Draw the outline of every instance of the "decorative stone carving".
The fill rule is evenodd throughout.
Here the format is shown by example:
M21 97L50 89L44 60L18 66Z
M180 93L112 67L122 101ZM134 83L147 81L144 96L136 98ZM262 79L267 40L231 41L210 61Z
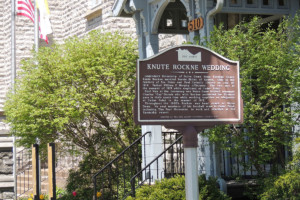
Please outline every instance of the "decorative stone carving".
M4 175L11 174L13 173L13 162L12 157L13 159L13 153L11 152L0 152L0 175L6 174Z

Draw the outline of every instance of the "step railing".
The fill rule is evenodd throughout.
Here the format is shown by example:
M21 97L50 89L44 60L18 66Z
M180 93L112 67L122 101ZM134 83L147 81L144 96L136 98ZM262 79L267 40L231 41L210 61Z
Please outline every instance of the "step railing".
M17 197L28 192L31 188L32 190L32 185L31 180L32 172L31 167L32 169L32 162L31 153L29 149L24 149L18 152L17 151L16 166L17 171L16 174L16 183L17 187L16 191L17 193Z
M18 152L17 151L16 162L16 172L17 170L16 177L16 187L17 185L16 191L17 193L16 198L18 199L22 197L24 195L29 195L29 193L33 193L33 184L32 157L32 153L30 148L24 148L24 149ZM47 164L44 160L40 162L41 165L40 172L40 177L41 183L46 181L48 178L48 169Z
M152 132L146 132L132 143L131 145L124 150L115 158L100 170L93 175L94 195L95 200L99 199L104 200L111 199L109 200L118 199L122 199L124 195L130 191L130 185L129 181L131 177L138 172L141 168L142 149L141 146L143 140L144 145L147 137L146 136ZM97 197L97 192L101 192L101 196ZM143 146L145 153L145 146Z
M174 144L175 145L174 148L170 148L168 152L165 155L164 153L163 163L165 171L165 178L173 177L175 172L176 174L180 173L178 171L182 172L182 169L179 169L184 165L179 165L179 163L183 163L184 155L183 157L182 139L181 141L176 143L176 140L181 137L182 137L182 134L179 132L163 132L163 134L164 150L165 150L169 147ZM177 160L176 161L176 162L173 161ZM178 163L177 161L178 158Z
M125 195L123 199L125 199L129 196L135 197L135 193L136 189L143 185L147 183L147 181L150 186L155 181L153 177L154 175L158 179L174 177L177 174L184 174L184 151L182 137L184 136L181 136L176 139L174 143L173 143L154 159L147 165L131 178L130 182L131 186L131 191ZM159 169L159 161L163 156L164 162L164 169ZM165 164L170 162L170 165ZM173 156L176 155L178 156Z
M17 199L30 195L33 191L33 187L32 164L32 154L30 148L25 148L17 153L16 160L16 185ZM56 173L56 179L65 179L69 169L75 169L78 167L78 163L82 160L82 156L74 156L73 153L77 148L72 144L68 146L63 146L63 150L56 148L55 173L61 172L60 173L59 177ZM48 170L47 155L43 155L47 152L40 152L41 166L40 170L41 190L42 194L46 193L48 184Z

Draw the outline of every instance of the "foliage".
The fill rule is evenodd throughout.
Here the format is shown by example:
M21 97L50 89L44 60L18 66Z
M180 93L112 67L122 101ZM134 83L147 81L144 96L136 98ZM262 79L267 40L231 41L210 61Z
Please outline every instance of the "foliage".
M99 169L101 166L97 163L104 163L104 161L100 159L100 155L99 157L88 155L84 157L84 159L79 165L79 169L69 171L69 175L67 180L66 193L62 195L61 199L63 200L74 199L93 199L93 192L92 177L91 170L94 169ZM75 198L72 194L75 190L77 194Z
M278 176L271 177L264 179L263 187L263 191L260 195L260 199L263 200L274 199L283 200L287 199L291 200L295 200L300 199L300 167L299 163L300 159L299 154L300 152L299 145L298 148L295 148L294 158L292 162L288 165L286 172ZM295 142L296 146L300 144L300 142L299 138L296 138Z
M37 137L43 146L49 142L59 141L61 149L72 143L79 146L84 159L80 164L79 169L71 172L68 179L67 193L62 194L61 199L92 199L92 174L101 168L113 157L137 138L140 132L139 127L134 124L133 120L132 105L134 97L135 73L137 56L137 46L135 41L121 33L108 33L99 30L90 32L85 38L74 37L66 40L64 44L56 44L48 48L42 48L31 58L22 61L22 68L15 86L15 91L10 93L5 104L5 109L7 120L11 126L11 131L21 140L17 141L22 145L28 146L36 142ZM130 159L138 163L140 158L134 157ZM77 195L73 196L75 190Z
M300 171L298 170L291 170L278 177L266 179L265 184L266 188L264 193L260 195L261 199L262 200L276 199L277 200L286 200L284 199L295 200L300 199Z
M71 141L85 151L95 156L98 152L109 152L113 154L133 141L139 133L139 128L133 124L132 104L134 97L135 69L137 56L136 42L121 33L105 33L99 30L90 32L85 38L74 37L66 40L64 44L56 44L47 48L42 48L31 58L22 61L22 68L16 81L15 90L8 95L5 105L7 120L11 126L11 132L18 137L21 145L30 146L38 137L42 145L56 140L65 141Z
M22 200L33 200L34 199L34 195L32 194L28 195L30 196L23 196L17 199ZM41 200L48 199L49 198L47 194L40 194L39 199Z
M283 169L285 162L284 154L281 150L283 145L291 145L291 137L292 127L299 123L299 105L293 102L299 102L299 95L300 37L299 14L292 19L285 19L279 25L277 29L272 28L272 24L263 27L259 18L254 18L251 22L240 24L230 30L224 30L222 26L214 29L207 46L211 49L224 56L232 60L238 60L240 64L240 71L242 90L242 96L244 104L244 121L243 125L221 126L209 131L208 135L212 141L223 143L225 148L229 150L234 154L242 156L248 155L250 159L248 167L253 164L260 175L264 174L264 170L261 164L271 162L279 157ZM230 142L234 144L233 146L225 146Z
M160 181L156 181L155 184L150 186L148 185L143 186L136 191L136 198L128 197L127 200L185 200L185 176L177 176L169 179L163 179ZM229 200L230 198L226 195L220 191L217 185L216 179L211 177L207 180L204 174L199 177L199 200Z
M208 181L205 176L206 175L202 175L200 176L199 177L199 200L228 200L232 199L230 198L225 194L219 190L218 184L216 178L210 177L209 176Z

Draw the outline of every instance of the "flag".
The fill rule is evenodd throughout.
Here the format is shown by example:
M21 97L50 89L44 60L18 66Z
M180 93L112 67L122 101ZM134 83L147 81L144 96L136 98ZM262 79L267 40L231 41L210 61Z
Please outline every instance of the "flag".
M51 24L49 18L50 13L49 10L47 0L36 0L39 9L40 23L39 22L40 28L40 38L45 40L48 44L48 40L47 35L52 33Z
M24 16L28 17L34 24L34 7L31 2L30 0L17 0L17 15Z
M47 45L48 43L48 39L47 35L52 33L51 25L50 23L49 16L50 14L48 6L47 0L36 0L37 2L37 6L39 9L39 28L40 38L46 41ZM31 1L32 0L17 0L17 15L25 16L28 17L34 24L34 7Z

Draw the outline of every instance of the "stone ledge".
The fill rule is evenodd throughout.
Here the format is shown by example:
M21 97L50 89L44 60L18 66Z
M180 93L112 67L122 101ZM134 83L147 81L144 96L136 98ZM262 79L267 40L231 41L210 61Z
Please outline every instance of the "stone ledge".
M98 6L91 10L88 10L84 17L89 21L89 20L93 19L102 15L102 8Z
M13 137L0 137L0 143L5 142L13 142Z
M0 177L1 183L8 182L14 182L14 180L13 176L9 175L0 175Z
M9 130L3 130L5 129L1 130L0 131L0 136L7 135L9 135Z
M0 148L13 148L13 143L11 142L0 142Z
M14 182L0 182L0 188L13 188L14 186Z

